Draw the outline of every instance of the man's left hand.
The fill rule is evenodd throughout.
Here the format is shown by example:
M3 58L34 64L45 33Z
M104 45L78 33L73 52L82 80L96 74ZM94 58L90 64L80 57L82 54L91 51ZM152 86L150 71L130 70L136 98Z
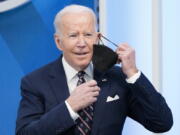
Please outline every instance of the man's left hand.
M138 70L136 66L135 55L135 50L126 43L122 43L124 44L120 44L116 50L116 52L118 55L118 63L121 63L122 65L122 69L124 74L129 78L133 76L134 74L138 72Z

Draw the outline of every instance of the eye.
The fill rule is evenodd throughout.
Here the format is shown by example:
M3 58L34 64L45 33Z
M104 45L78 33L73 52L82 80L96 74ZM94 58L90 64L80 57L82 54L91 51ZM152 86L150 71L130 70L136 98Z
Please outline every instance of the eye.
M77 37L77 34L71 34L68 36L72 38Z
M94 35L91 33L87 33L86 32L85 37L92 37Z

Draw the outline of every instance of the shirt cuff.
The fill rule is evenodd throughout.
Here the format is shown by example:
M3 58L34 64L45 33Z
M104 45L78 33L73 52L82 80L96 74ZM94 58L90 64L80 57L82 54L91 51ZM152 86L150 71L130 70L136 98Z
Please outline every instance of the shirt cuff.
M126 82L132 84L134 84L139 77L140 77L141 73L139 70L137 73L136 73L131 77L126 79Z
M74 112L73 110L67 101L65 101L65 103L69 112L71 117L74 121L79 117L78 113Z

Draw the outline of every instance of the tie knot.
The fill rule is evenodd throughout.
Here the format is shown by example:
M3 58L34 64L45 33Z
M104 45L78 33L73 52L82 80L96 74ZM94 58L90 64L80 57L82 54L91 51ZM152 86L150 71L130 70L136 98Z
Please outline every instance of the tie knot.
M77 75L79 79L77 83L77 87L78 86L83 83L85 82L85 81L84 77L85 73L84 71L79 71L77 74Z
M79 71L77 74L77 75L79 78L83 78L85 74L85 72L83 71Z

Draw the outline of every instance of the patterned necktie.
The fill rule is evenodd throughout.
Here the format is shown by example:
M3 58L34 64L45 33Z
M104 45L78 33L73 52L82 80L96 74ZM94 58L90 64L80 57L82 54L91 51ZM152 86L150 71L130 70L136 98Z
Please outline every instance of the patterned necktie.
M79 116L80 117L76 120L77 124L78 134L81 135L90 135L91 131L93 116L93 106L91 105L83 109L78 112ZM77 86L85 82L85 81L84 77L85 73L84 71L79 71L77 75L79 79L77 83Z

